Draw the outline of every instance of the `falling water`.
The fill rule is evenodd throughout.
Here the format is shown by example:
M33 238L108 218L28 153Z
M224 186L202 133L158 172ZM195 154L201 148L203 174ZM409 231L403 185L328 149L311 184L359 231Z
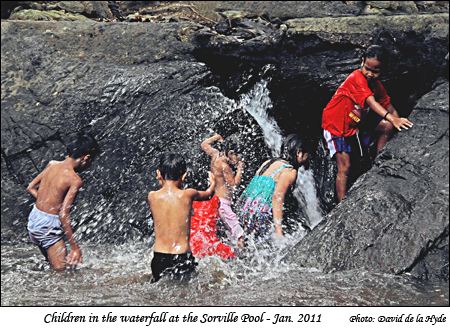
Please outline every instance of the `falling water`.
M268 115L268 110L272 108L272 102L269 96L270 92L268 88L269 79L261 79L248 93L243 95L238 104L255 119L263 131L265 143L270 149L273 157L279 156L283 139L283 136L279 127L274 118ZM296 183L296 187L294 191L294 195L307 217L308 225L312 230L322 219L322 213L319 206L313 173L311 170L305 170L303 167L299 169Z
M269 89L267 88L268 80L264 79L257 83L251 91L241 97L239 105L255 119L263 131L265 142L271 151L273 157L279 156L282 143L282 136L281 131L275 120L267 114L268 110L272 108L272 102L269 96Z

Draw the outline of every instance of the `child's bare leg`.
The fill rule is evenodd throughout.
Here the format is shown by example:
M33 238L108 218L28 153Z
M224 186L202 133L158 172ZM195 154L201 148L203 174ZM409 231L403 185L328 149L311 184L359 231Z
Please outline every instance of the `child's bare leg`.
M66 256L67 252L66 247L64 240L61 239L56 243L47 249L47 251L48 259L52 268L58 271L62 271L65 270L66 264Z
M377 140L377 154L380 152L392 136L392 135L394 131L394 126L388 121L383 119L379 123L376 128ZM394 108L390 108L389 111L393 116L399 117L398 113Z
M336 180L336 190L338 202L342 201L347 191L347 185L348 177L350 169L350 155L345 152L336 152L336 158L338 169Z
M391 123L386 120L382 120L377 126L376 128L377 138L376 146L377 150L377 154L382 150L391 137L394 129L394 127Z

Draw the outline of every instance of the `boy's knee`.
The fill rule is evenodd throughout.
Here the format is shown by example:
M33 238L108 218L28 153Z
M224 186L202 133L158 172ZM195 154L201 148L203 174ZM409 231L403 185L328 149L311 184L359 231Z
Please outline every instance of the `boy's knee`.
M350 163L348 162L342 162L338 168L338 175L343 175L348 176L350 171Z
M379 124L377 128L378 131L383 134L389 134L393 132L394 128L394 126L390 122L386 120L382 120Z
M350 159L346 159L348 158L341 157L337 162L338 172L349 172L350 168Z
M339 169L337 175L341 177L342 176L348 177L349 176L350 168L351 167L345 168L344 168L340 170Z

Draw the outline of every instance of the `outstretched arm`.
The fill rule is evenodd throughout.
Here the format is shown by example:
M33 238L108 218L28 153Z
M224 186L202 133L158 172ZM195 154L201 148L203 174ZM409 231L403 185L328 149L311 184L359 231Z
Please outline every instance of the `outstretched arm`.
M70 265L75 265L82 262L82 256L81 251L78 245L75 241L73 237L73 230L71 225L70 216L70 211L76 196L78 192L82 185L81 180L77 180L71 184L64 199L60 212L60 220L62 224L66 237L71 247L71 250L67 257L67 263Z
M405 118L400 118L392 105L388 106L387 110L379 103L375 100L374 96L369 96L366 100L366 104L375 112L382 117L392 123L395 128L400 131L403 129L407 129L413 126L412 122Z
M215 180L214 176L210 171L209 174L209 180L210 184L207 190L203 191L198 191L194 189L192 189L193 191L193 200L197 200L201 201L203 200L207 200L213 195L215 188Z
M386 108L388 112L392 114L397 117L399 117L398 113L394 106L391 104L389 104L387 108Z
M273 219L275 227L275 236L282 236L283 234L282 228L283 212L283 207L286 194L288 190L295 182L297 175L297 171L292 169L288 171L283 169L277 181L272 200L272 205Z
M216 133L215 135L204 140L201 144L201 148L205 153L211 157L212 157L218 154L220 152L219 151L211 146L211 144L217 141L223 141L223 140L222 136Z

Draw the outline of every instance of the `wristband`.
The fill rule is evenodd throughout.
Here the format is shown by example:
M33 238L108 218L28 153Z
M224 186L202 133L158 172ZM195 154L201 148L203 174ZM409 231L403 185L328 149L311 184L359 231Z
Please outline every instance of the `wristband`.
M387 115L388 115L391 113L387 111L383 118L385 120L387 120Z

